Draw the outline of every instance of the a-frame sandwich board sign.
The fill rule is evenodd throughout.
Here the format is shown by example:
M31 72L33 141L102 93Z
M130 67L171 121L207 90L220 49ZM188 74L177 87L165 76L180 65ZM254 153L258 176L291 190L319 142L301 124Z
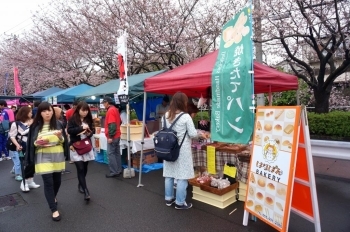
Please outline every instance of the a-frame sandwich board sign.
M305 108L300 106L281 106L277 107L269 106L259 106L257 108L254 133L253 138L253 146L251 154L250 171L247 186L247 195L245 203L245 208L243 220L243 225L247 226L249 213L255 216L279 231L288 231L289 220L291 211L315 224L315 232L321 231L313 162L312 157L307 115Z

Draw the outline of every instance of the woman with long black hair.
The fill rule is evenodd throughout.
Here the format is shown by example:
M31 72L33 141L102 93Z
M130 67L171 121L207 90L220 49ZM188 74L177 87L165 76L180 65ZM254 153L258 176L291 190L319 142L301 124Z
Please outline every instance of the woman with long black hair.
M95 160L94 153L92 149L84 154L79 154L76 152L73 144L84 139L89 138L89 140L94 133L93 121L91 112L90 108L86 102L80 102L74 112L72 117L68 120L68 128L67 130L70 137L71 160L74 161L75 166L76 166L79 184L78 185L78 190L82 193L84 193L84 200L89 202L90 198L90 194L86 182L86 177L88 169L88 164L90 160Z
M35 173L41 175L44 183L44 190L45 196L52 213L52 218L55 222L61 220L61 216L57 209L57 201L56 197L61 184L61 173L65 168L65 158L69 155L68 150L67 136L66 135L64 126L58 121L56 119L54 115L54 110L51 104L47 102L43 102L38 105L37 113L30 128L27 143L27 153L25 157L28 165L35 163Z

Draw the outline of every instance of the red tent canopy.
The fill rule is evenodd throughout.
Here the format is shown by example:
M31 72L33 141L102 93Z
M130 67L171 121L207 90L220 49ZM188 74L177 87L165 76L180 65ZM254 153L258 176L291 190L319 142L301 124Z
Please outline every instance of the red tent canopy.
M207 87L211 86L211 76L217 57L218 51L213 52L208 54L189 63L145 80L144 85L145 92L174 95L178 90L183 92L190 97L200 97L201 93L206 98ZM260 93L279 92L289 90L296 90L298 87L298 81L296 76L281 72L257 62L254 62L254 90L256 94Z

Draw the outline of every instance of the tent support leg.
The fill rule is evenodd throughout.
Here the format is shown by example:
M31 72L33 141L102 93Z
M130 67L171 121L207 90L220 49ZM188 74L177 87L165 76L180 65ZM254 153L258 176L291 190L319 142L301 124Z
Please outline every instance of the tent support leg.
M137 187L141 187L145 186L141 183L142 173L142 164L143 156L144 138L145 133L146 119L145 121L146 112L147 94L148 93L144 92L144 96L143 113L142 131L142 132L141 153L140 158L139 177L139 182L137 186Z

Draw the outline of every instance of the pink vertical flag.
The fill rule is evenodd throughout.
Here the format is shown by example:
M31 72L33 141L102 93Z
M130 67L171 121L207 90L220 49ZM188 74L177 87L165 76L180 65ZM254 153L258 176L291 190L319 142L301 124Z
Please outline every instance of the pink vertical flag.
M17 96L21 96L22 94L22 92L19 80L19 72L17 67L14 67L14 83L15 95Z

